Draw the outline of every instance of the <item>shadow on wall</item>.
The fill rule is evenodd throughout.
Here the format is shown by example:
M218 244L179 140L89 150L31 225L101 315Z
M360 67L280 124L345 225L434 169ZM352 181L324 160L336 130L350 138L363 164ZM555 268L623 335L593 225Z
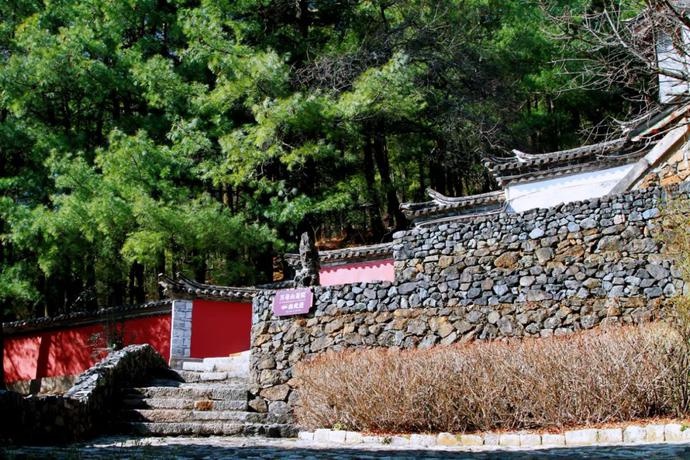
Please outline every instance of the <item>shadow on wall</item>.
M49 331L41 331L5 337L4 367L6 382L10 384L17 382L35 380L40 387L40 379L51 377L74 376L83 372L105 356L101 346L105 332L103 324L92 325ZM157 315L157 316L129 319L124 322L124 345L139 343L148 343L167 360L169 356L170 342L170 315Z

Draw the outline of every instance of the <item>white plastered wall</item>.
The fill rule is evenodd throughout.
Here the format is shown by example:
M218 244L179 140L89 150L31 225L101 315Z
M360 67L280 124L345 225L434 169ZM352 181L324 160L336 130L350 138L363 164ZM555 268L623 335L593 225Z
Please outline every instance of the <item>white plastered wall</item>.
M589 199L605 196L621 181L631 169L633 165L623 166L596 171L582 173L559 178L524 184L509 185L506 189L506 199L511 209L516 212L523 212L531 209L552 207L564 203Z

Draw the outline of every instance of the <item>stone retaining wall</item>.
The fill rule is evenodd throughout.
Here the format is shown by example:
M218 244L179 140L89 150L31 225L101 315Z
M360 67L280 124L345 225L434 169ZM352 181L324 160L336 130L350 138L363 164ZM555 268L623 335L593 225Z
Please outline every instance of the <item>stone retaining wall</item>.
M265 291L254 299L251 372L256 398L267 400L269 412L285 413L295 401L292 367L296 362L323 351L359 347L426 347L476 339L560 335L602 324L638 323L663 316L663 308L669 298L684 289L683 282L655 236L659 231L660 204L666 193L659 188L517 214L504 213L471 221L414 229L396 234L394 241L396 282L377 283L314 288L315 306L308 315L280 319L272 315L271 308L274 291Z
M31 396L25 398L14 392L0 391L0 440L11 443L15 442L33 444L67 443L82 439L99 431L104 424L113 420L110 416L116 408L117 396L119 391L130 384L143 381L150 373L167 369L167 365L161 356L149 345L132 345L111 354L98 364L81 375L73 387L63 396Z

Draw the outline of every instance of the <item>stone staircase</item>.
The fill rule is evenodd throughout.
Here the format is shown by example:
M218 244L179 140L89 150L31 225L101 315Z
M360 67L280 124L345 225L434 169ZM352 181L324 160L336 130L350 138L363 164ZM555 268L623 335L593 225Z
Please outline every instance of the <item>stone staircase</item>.
M188 360L177 363L181 369L170 371L170 375L151 379L146 386L125 389L123 393L122 406L119 416L119 425L125 433L152 436L208 436L212 435L239 436L258 435L272 437L288 437L294 435L292 426L268 418L266 414L252 411L249 406L248 352L227 358L209 358L202 360Z

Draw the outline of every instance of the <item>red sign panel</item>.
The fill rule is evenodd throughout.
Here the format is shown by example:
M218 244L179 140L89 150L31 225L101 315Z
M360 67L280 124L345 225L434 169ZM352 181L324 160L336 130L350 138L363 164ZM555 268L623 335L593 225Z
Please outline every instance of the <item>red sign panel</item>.
M311 290L307 288L302 288L300 289L290 289L277 291L273 301L273 306L272 310L275 315L280 317L285 316L304 314L308 313L313 304L313 294Z

